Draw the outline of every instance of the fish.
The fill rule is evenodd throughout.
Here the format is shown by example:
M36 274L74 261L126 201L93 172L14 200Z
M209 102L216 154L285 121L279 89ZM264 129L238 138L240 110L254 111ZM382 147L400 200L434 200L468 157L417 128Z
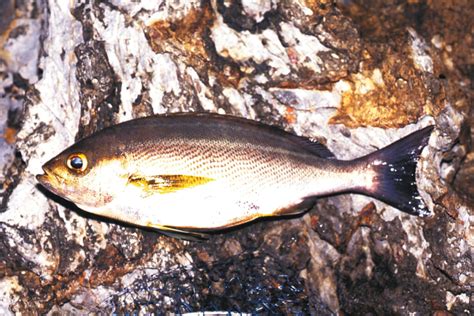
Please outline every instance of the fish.
M101 130L77 142L44 164L42 168L45 173L35 176L39 183L49 191L77 205L80 209L104 217L138 226L173 232L188 234L221 230L265 217L299 214L307 210L308 203L314 203L318 197L346 193L356 193L372 197L411 215L426 216L430 213L417 188L416 175L417 163L423 148L427 145L434 126L428 126L368 155L352 160L339 160L323 144L256 121L232 116L206 113L178 113L134 119Z

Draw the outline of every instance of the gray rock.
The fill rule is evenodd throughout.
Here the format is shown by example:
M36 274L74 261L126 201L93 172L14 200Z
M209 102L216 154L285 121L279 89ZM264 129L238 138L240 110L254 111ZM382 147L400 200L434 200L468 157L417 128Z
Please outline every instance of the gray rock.
M439 310L466 312L472 302L473 209L450 186L467 150L464 143L457 140L466 118L450 99L435 72L440 62L440 38L433 44L411 27L383 42L361 35L364 26L352 21L348 13L325 1L217 1L109 2L20 2L14 29L1 26L8 41L0 44L14 58L3 58L2 68L0 126L2 135L8 127L16 132L14 145L0 138L0 167L3 171L0 218L0 313L59 313L186 312L216 310L256 313L314 313L318 314L355 313L433 313ZM419 162L418 183L433 215L428 218L414 218L369 197L349 194L323 198L302 217L260 221L211 235L209 240L201 242L186 241L89 215L37 186L34 176L41 172L41 165L78 139L110 125L141 116L178 111L206 111L231 114L258 120L323 142L340 159L351 159L365 155L425 126L435 124L436 128ZM8 113L15 113L17 118L7 124Z

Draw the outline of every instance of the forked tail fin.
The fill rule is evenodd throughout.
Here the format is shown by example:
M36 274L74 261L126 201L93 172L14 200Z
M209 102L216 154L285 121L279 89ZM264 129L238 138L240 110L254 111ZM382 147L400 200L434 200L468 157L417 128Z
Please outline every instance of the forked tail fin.
M374 197L400 210L413 215L422 216L428 216L430 213L418 192L416 181L416 169L419 156L422 150L427 144L434 126L428 126L405 137L393 143L388 146L366 156L360 159L367 159L369 164L376 173L372 188L366 188L363 193Z

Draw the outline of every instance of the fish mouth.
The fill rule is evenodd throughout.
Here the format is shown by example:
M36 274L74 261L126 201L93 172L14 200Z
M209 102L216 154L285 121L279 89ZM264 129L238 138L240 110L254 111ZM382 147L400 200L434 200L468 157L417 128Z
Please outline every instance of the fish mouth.
M62 183L61 179L63 179L46 167L44 165L42 168L44 172L44 174L42 174L36 175L36 180L44 187L50 191L56 194L57 194L58 190L55 188Z

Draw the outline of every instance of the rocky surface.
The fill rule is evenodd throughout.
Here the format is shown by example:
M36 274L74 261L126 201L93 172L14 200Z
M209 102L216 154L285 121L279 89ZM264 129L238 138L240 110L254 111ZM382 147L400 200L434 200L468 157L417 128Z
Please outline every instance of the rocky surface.
M5 1L1 2L0 103L0 162L2 187L0 193L0 313L9 313L170 311L178 313L209 310L247 312L344 314L472 313L474 232L473 228L472 161L469 127L472 123L472 21L473 5L463 0L453 5L414 1L405 4L364 1L179 1L140 2L110 1ZM421 127L434 124L436 128L419 164L418 183L433 215L426 218L413 218L371 198L349 194L323 198L303 216L259 221L212 235L204 242L185 241L89 215L38 187L34 178L43 163L76 140L112 124L142 116L175 111L207 111L237 115L265 122L322 141L339 159L352 159L376 150Z

